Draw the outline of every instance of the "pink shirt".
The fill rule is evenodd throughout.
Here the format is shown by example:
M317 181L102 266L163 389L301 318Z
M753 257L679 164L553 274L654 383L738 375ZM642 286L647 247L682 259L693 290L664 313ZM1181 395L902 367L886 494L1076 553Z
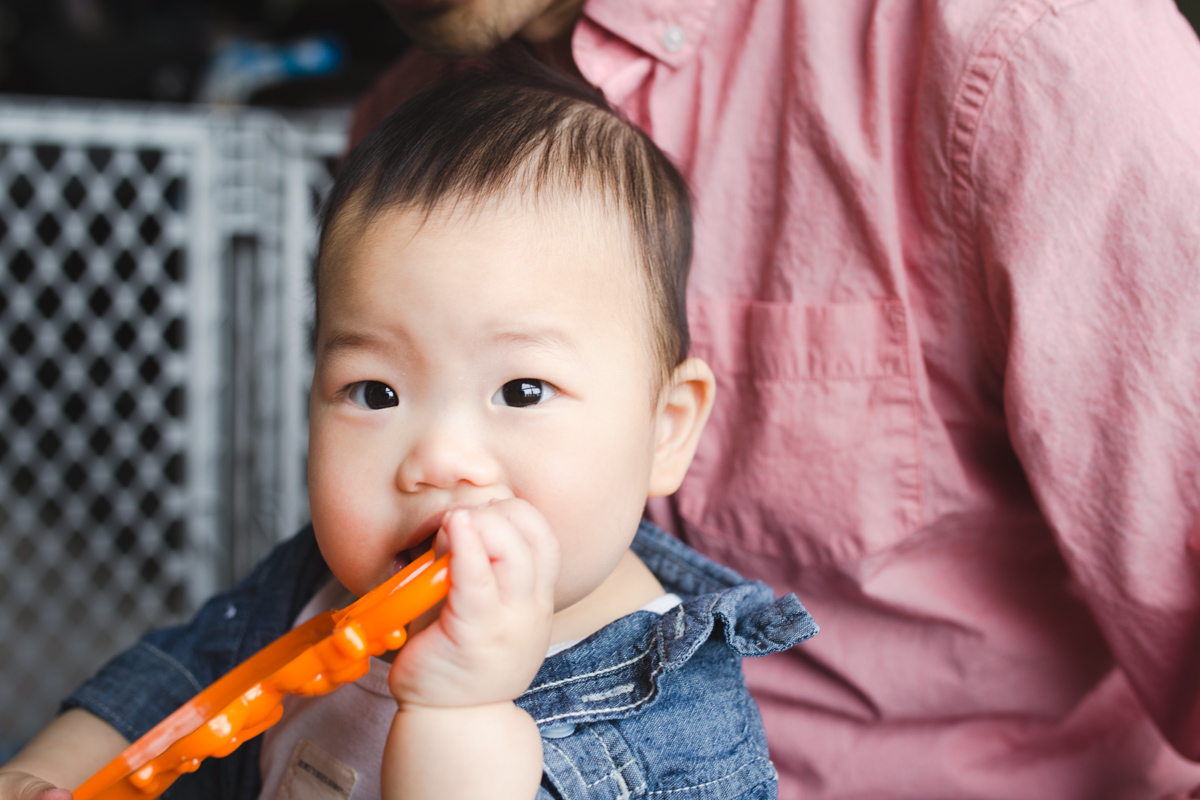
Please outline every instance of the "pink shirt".
M1200 767L1176 754L1200 759L1200 577L1188 544L1200 551L1200 45L1171 0L589 0L573 41L580 70L679 162L697 197L697 242L689 305L695 348L719 376L718 405L684 487L650 514L701 551L783 591L795 591L821 624L821 635L788 653L745 663L762 710L785 798L1156 798L1200 786ZM363 131L429 57L414 53L360 109Z

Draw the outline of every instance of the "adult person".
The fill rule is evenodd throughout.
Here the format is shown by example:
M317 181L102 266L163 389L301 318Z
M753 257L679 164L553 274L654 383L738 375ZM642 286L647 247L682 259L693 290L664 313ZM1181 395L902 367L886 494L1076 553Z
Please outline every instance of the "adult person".
M689 303L696 352L713 366L719 385L717 408L688 479L677 495L648 513L704 553L802 598L824 630L802 649L747 664L748 680L761 705L783 798L1186 798L1200 782L1200 654L1200 424L1200 279L1200 47L1169 0L578 0L390 0L399 23L419 45L360 107L358 135L408 92L459 58L482 54L511 38L596 85L680 164L696 195L697 243ZM33 747L48 775L72 724L105 725L77 708L60 718Z
M781 797L1157 798L1200 788L1200 685L1200 581L1188 549L1200 543L1200 46L1170 0L944 0L383 0L418 47L359 106L354 135L359 138L404 95L460 57L479 56L511 37L598 87L678 161L696 195L697 243L689 303L696 352L713 364L719 383L717 411L682 490L648 514L699 550L806 602L823 631L805 647L745 665L781 776Z

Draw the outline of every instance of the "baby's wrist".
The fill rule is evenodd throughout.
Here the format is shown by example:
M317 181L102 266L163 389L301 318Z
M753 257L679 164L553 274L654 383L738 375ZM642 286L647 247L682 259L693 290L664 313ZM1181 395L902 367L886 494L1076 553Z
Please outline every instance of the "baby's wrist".
M461 703L446 703L417 701L397 699L398 707L397 714L408 714L412 716L441 715L448 718L454 716L464 717L471 715L485 716L508 715L515 709L524 714L515 704L514 699L504 699L480 701L465 701Z
M400 797L462 798L532 798L541 779L543 753L541 739L535 719L511 701L499 701L484 704L453 706L435 706L407 704L398 709L388 735L381 778L384 800Z

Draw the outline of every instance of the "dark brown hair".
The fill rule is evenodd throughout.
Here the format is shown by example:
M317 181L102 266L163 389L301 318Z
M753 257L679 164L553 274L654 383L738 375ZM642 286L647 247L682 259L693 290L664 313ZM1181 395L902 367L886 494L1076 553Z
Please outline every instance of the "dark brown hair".
M649 300L654 352L664 376L685 359L689 345L685 292L692 251L692 225L688 188L679 172L643 131L617 115L598 92L533 62L509 60L494 69L465 71L403 103L353 150L343 167L322 211L322 230L318 269L335 248L332 240L351 214L358 224L367 224L384 210L407 206L429 213L443 203L494 198L510 192L537 194L546 189L596 195L625 217L635 238Z

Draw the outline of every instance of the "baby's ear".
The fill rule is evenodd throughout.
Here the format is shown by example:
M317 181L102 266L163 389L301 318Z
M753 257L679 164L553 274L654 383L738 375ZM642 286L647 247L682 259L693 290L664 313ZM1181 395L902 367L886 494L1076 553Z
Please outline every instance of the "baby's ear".
M673 493L680 485L695 453L701 435L713 405L716 391L715 377L707 364L699 358L689 358L674 369L660 396L656 422L657 438L648 494L651 498Z

